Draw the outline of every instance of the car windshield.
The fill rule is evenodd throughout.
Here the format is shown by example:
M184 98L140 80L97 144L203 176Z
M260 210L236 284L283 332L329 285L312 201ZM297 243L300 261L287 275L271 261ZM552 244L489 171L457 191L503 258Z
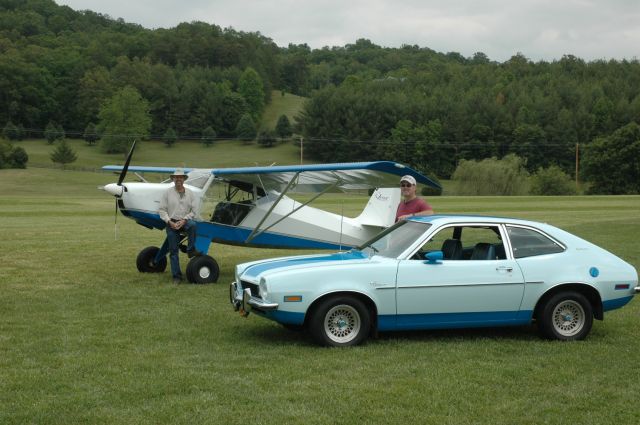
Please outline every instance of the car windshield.
M358 248L360 250L370 256L374 255L378 255L391 258L396 258L424 234L424 232L432 225L429 223L418 222L412 221L401 221L382 232Z

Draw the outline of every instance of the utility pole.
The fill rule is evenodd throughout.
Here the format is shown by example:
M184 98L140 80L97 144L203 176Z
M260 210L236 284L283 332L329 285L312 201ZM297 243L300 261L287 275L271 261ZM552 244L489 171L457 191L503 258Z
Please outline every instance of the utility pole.
M300 137L300 164L303 165L303 137Z
M579 193L579 143L576 143L575 158L575 176L576 188L576 192Z

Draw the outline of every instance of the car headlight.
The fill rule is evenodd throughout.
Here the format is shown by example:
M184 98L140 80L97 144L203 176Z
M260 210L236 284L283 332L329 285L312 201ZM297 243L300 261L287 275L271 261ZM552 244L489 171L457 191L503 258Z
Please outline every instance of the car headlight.
M268 289L267 284L264 278L261 278L259 285L259 289L261 298L266 299L268 295Z

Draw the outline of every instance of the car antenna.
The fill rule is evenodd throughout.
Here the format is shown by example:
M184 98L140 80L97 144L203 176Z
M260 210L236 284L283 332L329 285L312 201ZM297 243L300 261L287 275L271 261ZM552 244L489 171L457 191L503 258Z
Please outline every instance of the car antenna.
M339 246L339 251L342 251L342 241L343 231L344 211L344 198L341 203L341 216L340 227Z

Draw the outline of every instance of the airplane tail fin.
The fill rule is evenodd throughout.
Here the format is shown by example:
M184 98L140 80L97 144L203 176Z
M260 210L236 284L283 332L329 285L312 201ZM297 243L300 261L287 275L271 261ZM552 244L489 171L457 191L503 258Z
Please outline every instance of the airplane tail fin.
M361 214L354 219L362 225L367 226L388 227L394 224L397 208L400 201L400 192L399 188L380 188L375 190Z

